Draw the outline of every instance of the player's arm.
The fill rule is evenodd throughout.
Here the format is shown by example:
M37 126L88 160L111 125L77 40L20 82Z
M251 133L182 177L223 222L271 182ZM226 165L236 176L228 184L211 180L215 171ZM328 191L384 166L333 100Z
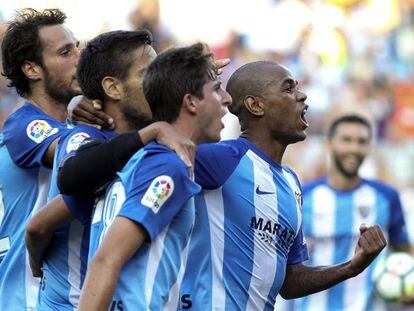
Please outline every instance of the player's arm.
M137 223L129 219L122 217L116 217L105 237L97 252L89 264L87 273L79 301L79 311L107 310L111 302L120 272L125 262L129 260L147 238L147 233L145 229Z
M188 167L192 169L194 160L195 146L191 141L185 138L175 131L168 123L162 122L156 122L136 132L136 131L121 134L106 141L93 141L80 147L77 151L75 156L68 158L58 172L58 185L61 193L72 195L92 195L108 182L115 178L116 172L121 170L128 161L132 155L153 139L175 151Z
M327 289L345 280L356 276L366 269L371 263L386 246L386 241L382 231L378 225L371 227L367 227L363 225L360 229L361 234L356 247L354 256L347 262L335 266L319 267L310 267L301 263L287 266L285 280L280 292L283 298L288 299L298 298L319 292Z
M42 273L41 270L42 260L51 240L54 230L63 225L71 221L74 217L73 215L61 196L59 195L43 207L39 212L35 214L27 225L26 230L26 244L29 254L29 260L33 275L36 277L40 277Z

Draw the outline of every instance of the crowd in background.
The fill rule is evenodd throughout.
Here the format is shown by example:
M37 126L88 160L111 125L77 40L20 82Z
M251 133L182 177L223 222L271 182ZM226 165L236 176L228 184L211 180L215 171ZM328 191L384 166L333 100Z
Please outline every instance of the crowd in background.
M341 110L360 110L369 115L376 128L376 142L374 151L363 167L363 174L368 177L375 177L391 184L400 190L404 207L407 212L408 228L414 228L414 207L412 203L414 199L414 2L410 0L302 0L274 0L269 4L275 19L266 29L262 29L260 35L233 29L223 29L226 33L226 39L219 42L208 42L217 59L229 57L232 61L222 75L224 83L235 69L246 62L259 59L271 59L287 66L299 80L300 87L307 93L309 108L307 118L310 124L307 140L289 148L285 162L296 170L302 182L307 182L324 174L327 160L324 150L324 135L325 127L331 116ZM177 44L183 43L179 36L174 35L162 18L162 1L152 0L141 0L128 17L130 28L147 28L153 33L156 49L160 51ZM7 81L1 76L0 81L0 126L6 116L22 101L12 89L7 87ZM238 136L238 122L229 114L226 118L227 127L222 134L222 139ZM217 16L204 21L214 23L232 12L220 12L219 7ZM243 21L248 25L261 17L253 14ZM4 32L7 21L3 18L0 27L0 32ZM283 31L274 31L277 26L283 27Z

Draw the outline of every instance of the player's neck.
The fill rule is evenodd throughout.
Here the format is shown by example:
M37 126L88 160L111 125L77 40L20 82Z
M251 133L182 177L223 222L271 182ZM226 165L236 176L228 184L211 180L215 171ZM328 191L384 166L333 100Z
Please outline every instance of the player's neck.
M327 180L328 183L331 188L341 191L345 191L354 189L360 184L361 180L361 178L357 175L356 175L352 177L346 176L339 171L338 169L332 168L331 168L328 175Z
M255 131L250 129L243 131L242 136L247 139L252 143L259 149L267 156L277 163L281 164L285 150L286 150L286 146L277 141L271 137L269 131Z
M66 121L67 115L67 103L62 103L57 101L53 99L43 90L33 90L31 95L27 97L27 101L40 109L45 113L50 116L54 119L63 123Z
M103 105L103 112L104 112L112 118L113 118L115 126L113 130L118 133L123 133L134 130L136 129L130 128L129 124L126 119L124 115L120 110L120 105L112 102L105 102Z
M196 118L188 118L184 117L181 115L177 120L171 123L171 126L179 133L185 137L191 140L194 144L198 145L202 143L203 143L202 138L200 134L200 129L197 123L196 122Z

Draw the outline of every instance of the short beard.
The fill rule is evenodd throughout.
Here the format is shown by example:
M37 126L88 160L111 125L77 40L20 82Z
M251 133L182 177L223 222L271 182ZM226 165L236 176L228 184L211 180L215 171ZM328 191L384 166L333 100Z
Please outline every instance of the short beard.
M333 156L333 160L335 165L338 169L341 174L347 178L350 179L355 177L359 175L358 174L359 168L362 163L362 161L356 170L355 172L350 172L346 171L346 170L342 164L342 163L337 155L334 154Z
M123 106L125 107L122 107L121 111L130 129L139 130L147 126L153 122L152 118L128 106Z
M67 86L62 82L55 79L53 75L52 76L46 68L45 70L45 80L44 86L46 94L55 101L64 105L68 105L71 99L76 96L82 94L74 90Z

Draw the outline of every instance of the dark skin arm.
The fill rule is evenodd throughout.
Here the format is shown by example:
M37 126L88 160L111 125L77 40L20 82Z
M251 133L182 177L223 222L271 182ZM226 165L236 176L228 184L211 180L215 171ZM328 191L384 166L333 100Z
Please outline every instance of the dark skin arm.
M319 267L310 267L303 264L287 265L285 281L280 291L281 296L286 299L290 299L299 298L325 290L343 281L356 276L366 269L385 247L387 243L382 231L378 225L371 227L367 227L363 225L360 228L361 235L356 246L354 256L347 262L335 266Z

